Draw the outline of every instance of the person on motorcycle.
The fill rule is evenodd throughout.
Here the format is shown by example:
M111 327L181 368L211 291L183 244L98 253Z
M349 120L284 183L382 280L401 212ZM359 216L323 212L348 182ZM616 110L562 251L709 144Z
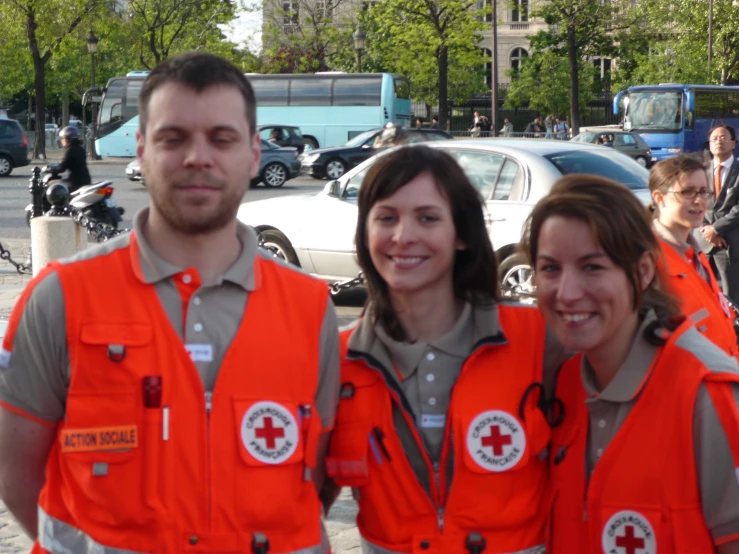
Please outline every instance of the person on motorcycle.
M66 149L62 162L56 166L56 170L60 173L65 171L69 171L69 176L61 180L68 188L70 193L78 189L83 186L91 184L91 179L86 162L86 152L82 144L79 131L76 127L70 126L66 126L61 130L59 135L61 140L62 146Z

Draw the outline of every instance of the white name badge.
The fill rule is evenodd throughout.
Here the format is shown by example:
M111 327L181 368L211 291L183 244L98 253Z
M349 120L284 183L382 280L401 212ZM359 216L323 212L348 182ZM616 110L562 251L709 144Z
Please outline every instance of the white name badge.
M427 414L421 414L421 428L444 428L446 421L446 415L444 414L437 415Z
M1 347L0 348L0 368L8 368L10 363L11 353L11 352Z
M211 344L197 344L192 343L184 345L189 354L193 362L211 362L213 359L213 348Z

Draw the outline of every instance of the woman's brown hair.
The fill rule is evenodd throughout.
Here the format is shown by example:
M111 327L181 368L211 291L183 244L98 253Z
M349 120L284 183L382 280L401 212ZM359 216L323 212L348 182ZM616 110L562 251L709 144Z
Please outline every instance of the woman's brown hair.
M358 197L358 221L355 238L358 261L366 280L369 294L368 301L372 308L373 325L379 323L394 340L405 340L406 336L391 303L388 286L373 264L368 247L367 231L369 213L375 202L389 197L420 175L428 173L434 178L439 191L449 202L453 221L458 239L466 245L466 249L457 251L453 271L454 296L478 304L493 303L498 297L497 265L484 220L484 202L455 159L442 150L422 145L401 147L382 156L370 168L362 183Z
M548 195L538 202L528 219L524 235L524 247L533 268L538 255L540 232L546 220L555 216L578 219L589 225L597 242L613 262L625 272L633 294L633 309L640 312L651 308L655 310L661 322L665 323L680 313L677 300L667 292L663 284L664 278L656 262L661 255L659 244L651 228L651 223L641 203L630 189L614 181L599 176L578 174L565 176L557 181ZM639 264L644 252L650 253L655 261L655 277L645 290L641 290Z
M650 172L649 181L649 188L650 192L659 191L664 194L667 193L672 185L679 181L682 176L687 176L696 171L701 171L705 173L708 169L708 166L702 155L697 154L681 154L661 161L654 165ZM654 217L658 217L658 208L653 202L650 206L650 210Z

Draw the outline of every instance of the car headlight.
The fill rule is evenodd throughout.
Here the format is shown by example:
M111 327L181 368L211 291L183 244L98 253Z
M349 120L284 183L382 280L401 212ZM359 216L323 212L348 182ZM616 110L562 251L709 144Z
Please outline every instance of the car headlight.
M313 153L311 154L302 154L299 158L301 162L310 163L311 163L317 160L320 156L320 154Z
M667 151L669 153L679 153L681 152L681 148L668 148Z

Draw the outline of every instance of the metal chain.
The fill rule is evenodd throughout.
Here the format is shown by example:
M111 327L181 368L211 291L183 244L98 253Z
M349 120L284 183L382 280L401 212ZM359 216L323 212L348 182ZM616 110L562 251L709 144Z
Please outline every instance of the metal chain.
M332 295L338 295L341 291L363 285L365 281L362 271L358 274L355 278L343 281L336 282L328 286Z
M8 262L13 265L19 274L32 274L31 267L26 265L22 263L15 262L11 257L10 251L3 248L2 244L0 244L0 259L4 260Z
M89 235L94 238L96 242L104 242L119 235L127 233L132 229L118 229L108 224L100 222L96 222L91 218L86 215L80 210L69 205L63 208L65 214L72 218L77 224L86 229Z

